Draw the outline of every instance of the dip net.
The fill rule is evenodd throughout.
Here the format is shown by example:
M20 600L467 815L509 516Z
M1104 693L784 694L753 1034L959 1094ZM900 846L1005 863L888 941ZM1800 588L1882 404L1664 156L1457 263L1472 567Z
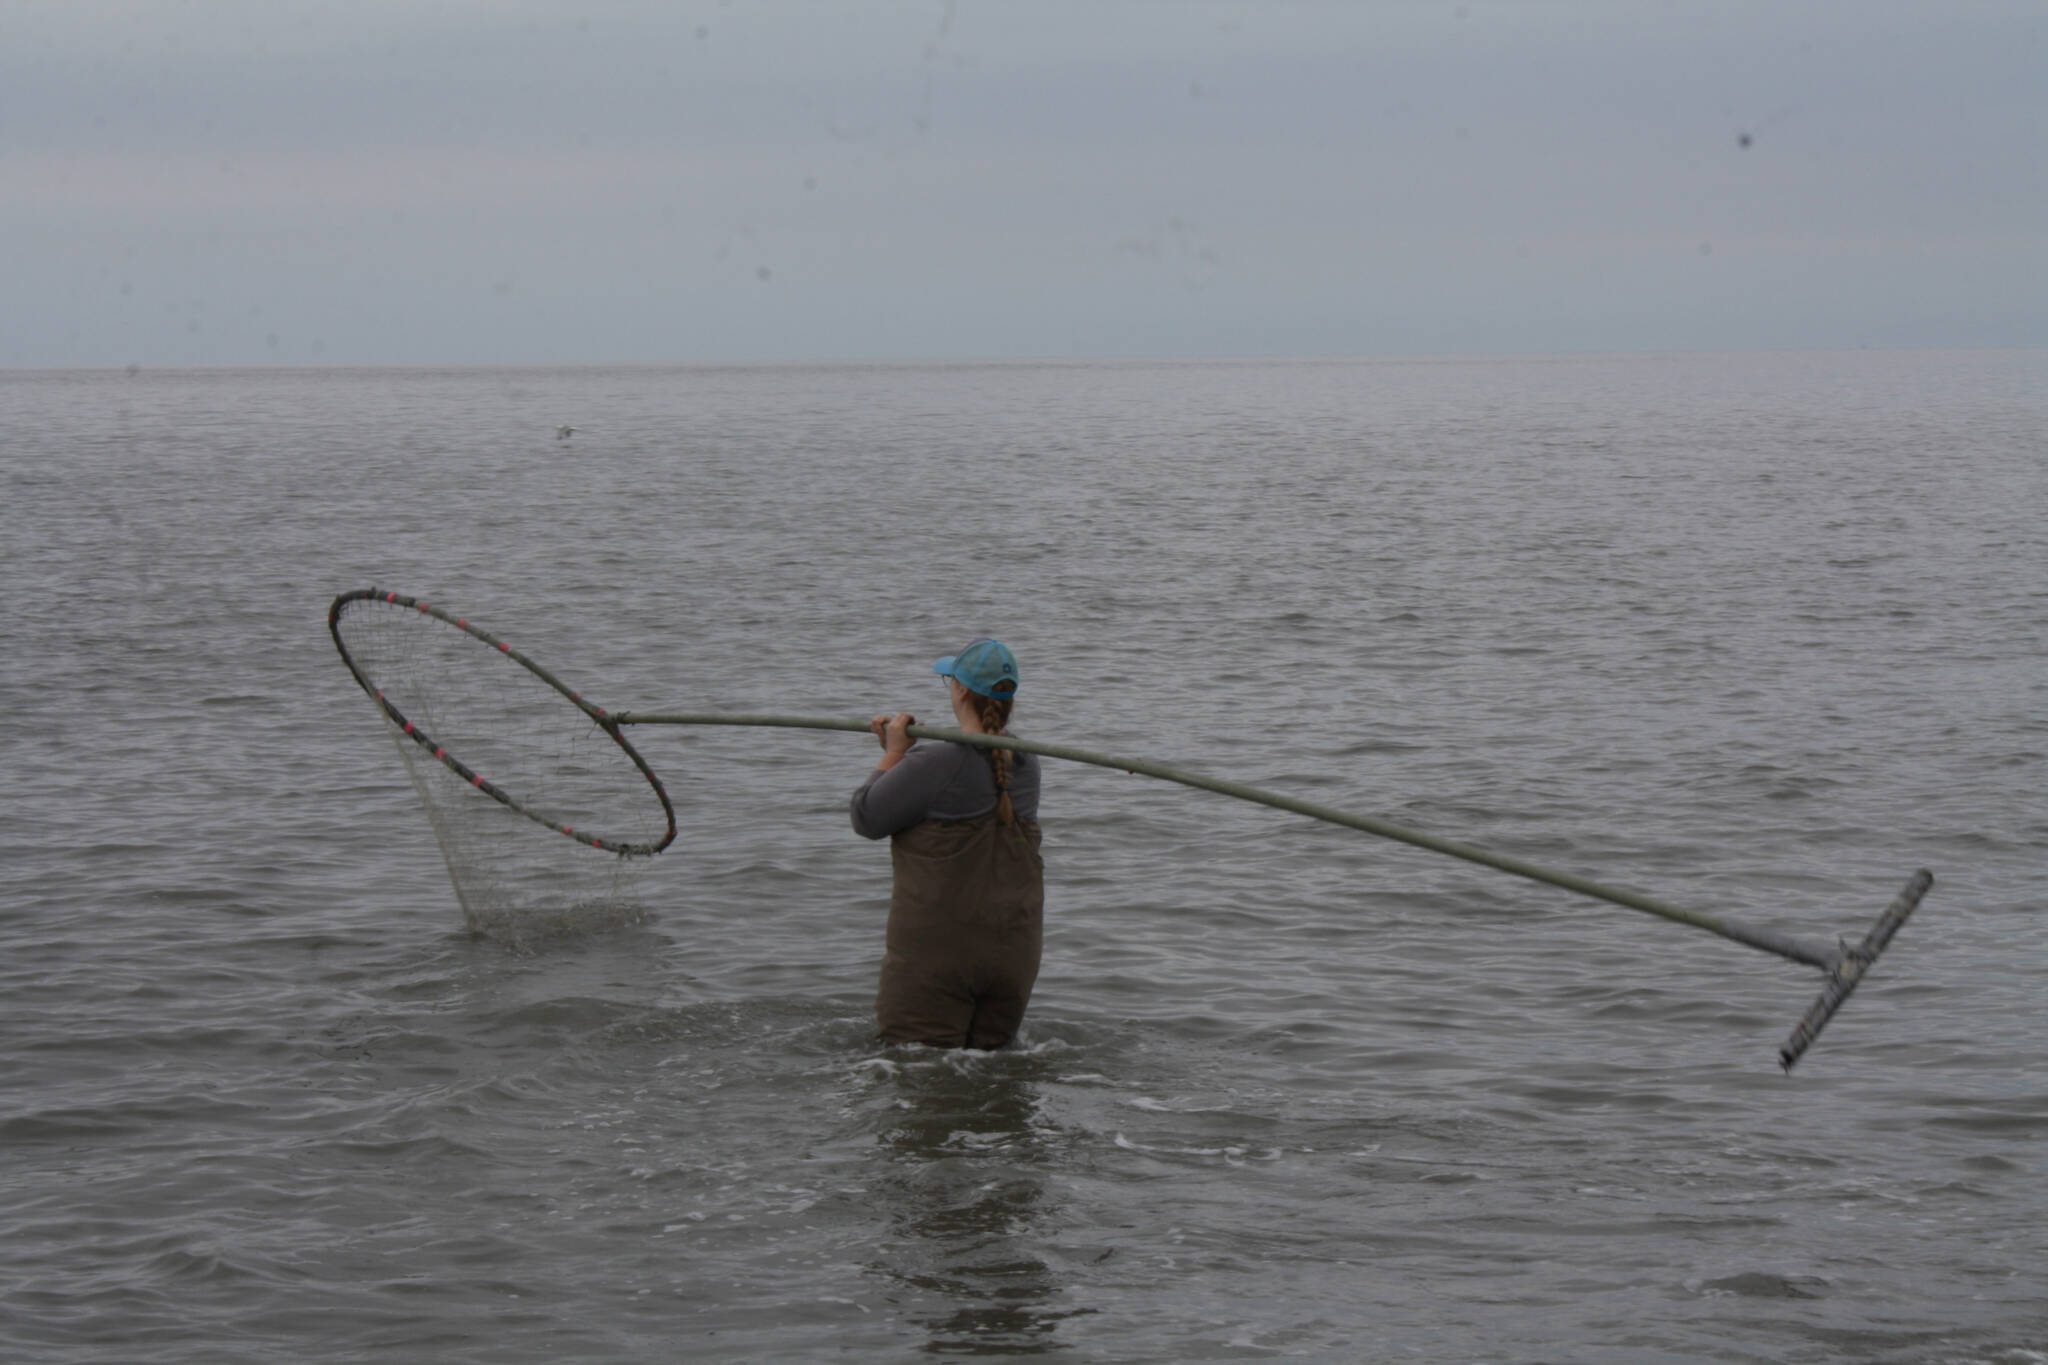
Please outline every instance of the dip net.
M622 733L626 726L663 724L792 728L868 732L868 722L770 714L604 711L502 640L428 602L369 588L343 594L330 606L330 630L347 667L376 705L421 797L471 930L522 946L546 937L645 917L634 875L676 837L675 812L658 778ZM1788 1072L1852 993L1931 886L1931 873L1916 871L1858 944L1813 942L1768 926L1703 912L1372 817L1152 762L1019 738L911 725L910 737L1034 754L1158 778L1332 823L1657 916L1825 972L1823 989L1778 1054Z
M606 713L499 638L463 619L404 594L368 589L342 594L329 609L330 632L350 672L376 704L424 807L470 930L516 946L646 915L635 888L652 855L667 847L676 834L673 808L658 778Z

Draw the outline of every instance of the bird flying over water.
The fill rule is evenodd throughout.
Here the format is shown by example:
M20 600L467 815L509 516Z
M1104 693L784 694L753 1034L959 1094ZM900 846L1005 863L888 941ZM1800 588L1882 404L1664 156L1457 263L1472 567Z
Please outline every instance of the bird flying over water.
M572 426L561 425L556 428L555 434L558 441L568 441L577 429Z

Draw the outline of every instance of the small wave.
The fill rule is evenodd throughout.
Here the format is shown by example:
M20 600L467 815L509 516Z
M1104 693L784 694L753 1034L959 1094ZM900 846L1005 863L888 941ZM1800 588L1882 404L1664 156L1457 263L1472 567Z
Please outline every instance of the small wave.
M1253 1149L1234 1145L1207 1147L1139 1143L1119 1130L1112 1135L1113 1145L1124 1150L1162 1156L1219 1159L1232 1166L1279 1161L1284 1154L1284 1148Z
M1765 1272L1744 1272L1712 1280L1688 1282L1687 1286L1692 1292L1709 1297L1733 1297L1759 1299L1818 1299L1827 1297L1832 1291L1832 1285L1821 1277L1796 1275L1788 1276Z

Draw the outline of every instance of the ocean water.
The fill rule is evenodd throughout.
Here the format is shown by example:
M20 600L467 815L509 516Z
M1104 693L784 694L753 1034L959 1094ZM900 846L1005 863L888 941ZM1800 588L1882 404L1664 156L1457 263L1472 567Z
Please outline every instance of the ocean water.
M0 1340L7 1361L223 1362L909 1359L1944 1362L2048 1361L2048 352L695 369L0 373ZM1020 1044L989 1056L876 1046L867 1020L887 898L887 851L851 835L843 805L873 756L865 737L800 731L643 730L636 740L675 798L681 835L633 884L637 914L565 918L518 940L470 935L404 769L326 636L327 602L370 585L422 595L496 631L609 708L944 714L928 661L978 633L1001 633L1024 663L1018 731L1261 785L1817 939L1859 935L1917 866L1935 889L1813 1052L1787 1077L1773 1054L1818 987L1818 974L1682 927L1273 810L1090 767L1047 772L1047 964Z

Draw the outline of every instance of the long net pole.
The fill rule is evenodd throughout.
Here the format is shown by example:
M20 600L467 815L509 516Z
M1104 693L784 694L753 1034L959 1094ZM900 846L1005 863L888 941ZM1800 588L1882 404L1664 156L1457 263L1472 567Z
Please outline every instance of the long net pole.
M1150 761L1009 736L993 736L915 724L907 730L912 737L1011 750L1152 777L1286 811L1418 847L1697 928L1732 941L1832 973L1843 963L1848 950L1689 908L1453 840L1413 830L1379 819ZM695 725L826 730L869 733L868 722L773 714L641 711L613 713L611 718L620 725Z

